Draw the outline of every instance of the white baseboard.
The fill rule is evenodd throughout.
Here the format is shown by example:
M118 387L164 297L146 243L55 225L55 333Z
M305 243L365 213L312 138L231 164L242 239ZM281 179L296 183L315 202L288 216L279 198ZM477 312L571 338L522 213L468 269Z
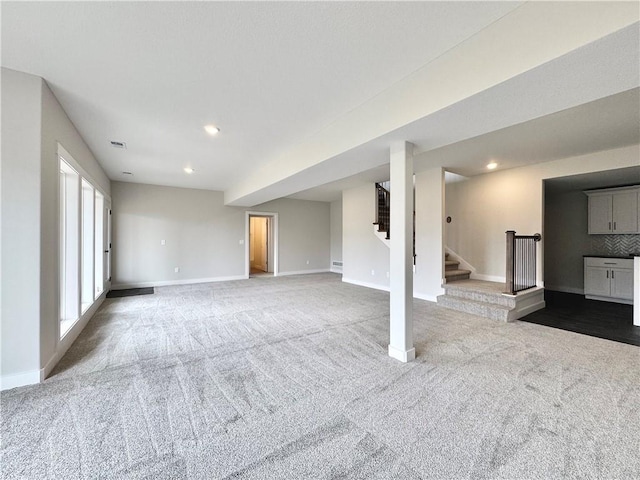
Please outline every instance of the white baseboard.
M215 282L241 280L248 277L244 275L238 275L236 276L218 277L174 280L164 281L138 282L119 284L112 285L111 290L117 290L135 288L156 287L167 286L184 285Z
M296 271L292 271L278 272L278 276L299 275L305 274L326 273L330 272L331 270L327 268L323 269L304 270Z
M405 363L415 360L415 347L408 350L400 350L393 347L390 344L388 347L388 355L393 358L402 362Z
M347 283L368 288L389 292L390 291L390 287L372 283L359 281L354 279L346 278L343 275L342 282Z
M470 276L471 279L488 281L500 283L505 283L506 279L502 276L497 276L481 274L473 273Z
M51 357L42 370L42 374L41 381L47 378L55 367L78 337L95 314L106 298L106 289L103 293L89 308L67 332L62 339L58 342L55 354Z
M75 323L57 344L56 351L41 369L12 375L5 375L0 378L0 390L2 390L40 383L46 379L54 368L83 330L104 301L106 296L106 289L101 295Z
M414 292L413 297L418 299L425 300L431 302L437 302L437 295L433 295L420 293L418 292ZM443 289L441 294L445 294Z
M341 267L333 266L330 268L330 272L335 273L343 274L343 268Z
M0 376L0 390L6 390L28 385L37 384L41 382L42 370L36 370Z

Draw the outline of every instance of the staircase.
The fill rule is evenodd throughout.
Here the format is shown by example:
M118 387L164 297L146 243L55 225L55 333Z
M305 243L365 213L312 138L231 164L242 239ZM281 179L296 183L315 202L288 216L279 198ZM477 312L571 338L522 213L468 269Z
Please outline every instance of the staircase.
M437 302L440 306L462 312L498 321L509 322L520 318L544 307L544 289L540 287L533 288L515 295L504 294L505 284L501 283L477 280L461 280L456 282L443 284L442 286L446 293L437 297Z
M449 253L445 253L445 278L447 284L454 281L465 280L470 278L471 271L459 268L459 262L449 259L450 256Z

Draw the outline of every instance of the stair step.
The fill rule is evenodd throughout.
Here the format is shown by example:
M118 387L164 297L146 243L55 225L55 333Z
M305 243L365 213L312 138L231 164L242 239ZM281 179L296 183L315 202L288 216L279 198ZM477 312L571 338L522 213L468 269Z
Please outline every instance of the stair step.
M444 294L437 297L437 303L443 307L470 314L475 315L494 320L505 322L509 321L509 313L512 309L511 307L458 297Z
M501 291L492 291L488 288L470 288L464 284L467 282L461 282L457 284L454 282L442 285L447 296L502 306L510 308L515 308L516 304L516 297L509 295L503 295ZM476 284L481 282L473 280ZM497 288L493 284L491 288Z
M451 270L445 270L445 277L448 282L459 280L469 279L470 277L471 271L462 269L453 269Z
M445 270L451 271L452 270L458 270L459 264L459 262L451 260L445 260Z

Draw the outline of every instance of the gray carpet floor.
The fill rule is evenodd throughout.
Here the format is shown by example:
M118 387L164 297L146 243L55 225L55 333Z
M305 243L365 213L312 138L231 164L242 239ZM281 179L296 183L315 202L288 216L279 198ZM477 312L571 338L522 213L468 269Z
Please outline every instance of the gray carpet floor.
M2 473L4 478L91 478L298 479L321 478L475 479L640 478L640 348L527 323L504 324L444 309L426 301L415 300L416 361L405 365L388 357L388 294L342 283L338 274L320 274L158 288L155 295L107 299L48 380L39 385L2 392Z

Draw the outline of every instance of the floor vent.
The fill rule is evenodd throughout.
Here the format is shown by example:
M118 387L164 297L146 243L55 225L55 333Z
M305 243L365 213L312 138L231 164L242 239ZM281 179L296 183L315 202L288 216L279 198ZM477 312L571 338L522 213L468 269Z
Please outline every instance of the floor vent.
M122 149L126 149L126 142L112 141L110 143L113 147Z
M332 264L333 266L337 266L341 267L343 266L343 262L337 261L333 261Z

